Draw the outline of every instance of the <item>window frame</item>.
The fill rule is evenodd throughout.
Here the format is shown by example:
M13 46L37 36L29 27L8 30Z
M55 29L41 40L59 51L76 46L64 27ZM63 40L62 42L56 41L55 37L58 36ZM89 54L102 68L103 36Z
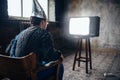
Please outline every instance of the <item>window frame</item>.
M10 15L8 13L9 19L24 20L30 20L30 17L24 17L23 14L23 0L19 0L21 1L21 15L20 16L16 16ZM50 4L49 6L49 0L46 1L48 1L47 6L47 17L49 21L49 8Z

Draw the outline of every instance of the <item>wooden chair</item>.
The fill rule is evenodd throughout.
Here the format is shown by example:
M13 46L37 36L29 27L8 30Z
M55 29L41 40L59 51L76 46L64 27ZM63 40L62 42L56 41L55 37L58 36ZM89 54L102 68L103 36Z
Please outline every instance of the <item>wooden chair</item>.
M46 80L50 80L51 77L51 80L58 80L58 75L61 62L61 59L54 61L51 62L46 64L45 66L37 68L36 65L36 55L34 53L30 53L29 55L22 57L18 57L12 58L8 56L2 55L0 55L0 80L4 78L9 78L11 80L28 80L31 76L32 80L37 80L36 73L39 71L41 71L57 65L56 69L57 67L57 69L56 73L55 73L49 77L47 78L49 79L43 79Z

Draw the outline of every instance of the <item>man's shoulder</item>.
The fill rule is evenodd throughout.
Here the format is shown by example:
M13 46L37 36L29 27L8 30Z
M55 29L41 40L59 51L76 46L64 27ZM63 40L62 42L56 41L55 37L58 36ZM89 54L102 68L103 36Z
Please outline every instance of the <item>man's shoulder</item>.
M39 28L34 32L36 33L40 35L40 34L43 35L51 35L49 31Z
M42 37L51 36L51 33L47 30L42 29L38 27L33 26L31 27L30 27L22 31L21 34L25 36L26 35L31 35L32 38L32 36L35 37Z

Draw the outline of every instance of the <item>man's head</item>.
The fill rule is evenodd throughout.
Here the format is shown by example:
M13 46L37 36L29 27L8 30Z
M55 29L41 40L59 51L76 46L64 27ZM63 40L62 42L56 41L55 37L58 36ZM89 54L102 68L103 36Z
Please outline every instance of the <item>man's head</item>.
M40 18L33 16L31 16L31 24L34 26L38 26L43 29L46 29L47 27L47 23L46 19Z
M39 28L46 29L47 24L46 20L46 16L44 11L37 0L33 0L32 14L31 19L31 24L33 24L35 26L39 26L41 27Z

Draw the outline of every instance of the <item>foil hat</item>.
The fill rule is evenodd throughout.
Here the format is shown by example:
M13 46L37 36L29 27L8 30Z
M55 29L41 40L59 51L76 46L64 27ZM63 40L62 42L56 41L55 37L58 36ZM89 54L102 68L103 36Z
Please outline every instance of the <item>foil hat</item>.
M30 16L34 16L40 18L46 19L46 17L45 13L43 9L37 0L33 0L32 7L32 15Z

